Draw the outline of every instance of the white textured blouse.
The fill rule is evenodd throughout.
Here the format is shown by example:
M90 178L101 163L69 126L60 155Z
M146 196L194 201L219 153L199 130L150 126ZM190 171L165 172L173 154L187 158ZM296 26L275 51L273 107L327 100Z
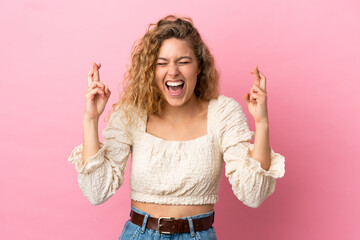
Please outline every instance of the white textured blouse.
M253 144L249 143L254 137L255 132L249 130L247 119L240 104L232 98L221 95L216 99L211 99L208 106L207 121L207 134L191 140L179 141L171 141L160 138L146 132L147 114L144 113L144 118L137 117L137 127L130 127L129 136L124 133L124 113L119 108L112 114L103 133L104 143L100 142L100 150L82 165L82 144L76 147L67 159L74 164L78 173L78 182L81 190L93 205L102 204L110 198L123 183L124 177L124 171L131 152L130 187L130 198L137 201L160 204L187 205L214 204L218 201L218 196L223 164L225 162L225 174L228 179L237 198L246 205L255 208L275 191L276 178L284 177L285 170L285 158L271 149L271 163L268 172L262 168L260 162L250 157L253 149Z

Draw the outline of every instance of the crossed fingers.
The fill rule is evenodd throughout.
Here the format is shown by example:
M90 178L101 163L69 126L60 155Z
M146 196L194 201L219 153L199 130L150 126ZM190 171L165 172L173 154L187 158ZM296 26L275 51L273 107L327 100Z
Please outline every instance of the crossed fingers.
M99 70L101 66L101 64L97 65L96 63L93 63L93 67L92 68L89 72L87 76L88 84L89 87L90 85L93 81L97 81L98 82L100 81Z
M251 102L255 102L255 99L262 98L260 99L264 100L263 98L267 96L266 91L266 77L258 70L258 66L257 66L250 72L253 74L254 78L254 83L250 91L250 100Z
M88 91L90 91L95 88L98 87L104 92L105 92L107 95L109 91L107 86L100 82L100 77L99 70L101 66L101 62L100 64L93 63L93 65L92 69L88 72L87 76L88 86Z
M258 66L257 66L250 72L253 74L254 78L254 84L258 86L264 90L266 93L266 77L258 70Z

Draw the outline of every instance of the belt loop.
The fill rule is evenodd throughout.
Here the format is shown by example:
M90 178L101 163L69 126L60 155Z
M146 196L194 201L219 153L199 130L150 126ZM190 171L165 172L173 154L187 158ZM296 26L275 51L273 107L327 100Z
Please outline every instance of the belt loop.
M191 216L188 216L187 219L189 223L190 235L192 237L196 236L195 235L195 233L193 223Z
M142 235L143 234L146 228L148 217L149 219L149 215L147 212L144 217L142 226L141 231Z

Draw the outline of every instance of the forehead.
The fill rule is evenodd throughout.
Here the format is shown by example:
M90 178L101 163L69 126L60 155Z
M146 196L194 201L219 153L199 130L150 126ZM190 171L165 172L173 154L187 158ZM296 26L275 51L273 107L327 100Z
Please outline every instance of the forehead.
M163 41L159 50L158 58L159 57L172 58L175 58L179 56L179 55L184 56L189 56L193 57L194 53L192 49L187 41L182 39L171 38Z

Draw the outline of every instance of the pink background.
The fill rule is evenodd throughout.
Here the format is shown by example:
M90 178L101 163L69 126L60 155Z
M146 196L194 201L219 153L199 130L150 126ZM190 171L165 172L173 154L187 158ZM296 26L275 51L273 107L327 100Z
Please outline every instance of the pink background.
M130 207L129 190L129 172L127 167L124 185L104 205L92 206L79 189L75 168L67 159L73 148L82 142L82 124L86 86L86 75L93 61L102 62L101 79L113 92L104 113L108 112L120 93L118 87L129 59L132 43L144 34L147 25L171 13L191 17L214 55L221 74L222 94L232 97L240 102L247 116L250 128L254 130L253 120L241 96L251 88L253 79L249 72L256 64L267 78L268 103L270 124L270 143L273 149L286 157L286 172L284 178L277 180L276 192L255 209L246 206L235 197L226 176L222 177L220 200L215 207L216 215L215 226L219 239L360 239L359 174L360 165L359 144L359 68L360 64L359 1L292 0L254 1L128 1L86 1L82 0L62 1L1 1L0 2L0 30L1 116L2 136L1 141L2 163L0 169L0 239L117 239L129 214ZM105 126L104 115L100 118L99 135Z

